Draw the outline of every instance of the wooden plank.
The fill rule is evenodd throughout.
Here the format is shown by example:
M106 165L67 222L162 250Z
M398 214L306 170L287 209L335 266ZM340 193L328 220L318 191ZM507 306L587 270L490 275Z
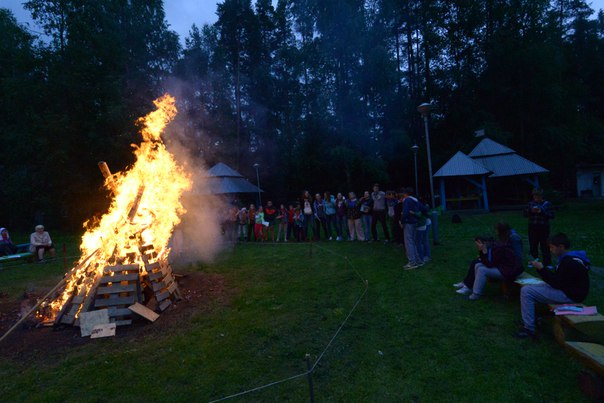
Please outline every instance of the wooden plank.
M604 377L604 346L600 344L581 342L566 342L565 346L569 352L578 358L588 367Z
M127 308L109 307L107 309L110 317L114 317L129 316L132 314L131 310Z
M103 272L105 274L107 274L113 272L113 273L127 271L138 271L140 267L136 264L130 264L128 265L105 266Z
M150 273L155 270L160 268L160 263L158 262L153 262L155 263L145 264L145 267L148 273Z
M167 290L159 293L158 293L155 295L157 300L161 302L162 301L165 299L170 297L170 294Z
M149 279L153 281L153 280L162 279L170 272L172 271L167 267L163 268L161 268L155 272L151 273L149 273Z
M124 285L114 283L112 286L103 287L99 287L97 290L97 295L113 294L117 293L128 292L133 292L137 291L137 283Z
M115 283L123 281L131 281L135 280L139 278L139 274L137 273L130 273L132 274L121 275L107 276L103 276L101 279L100 283L103 284L111 283Z
M152 288L153 292L157 292L161 290L166 288L166 286L163 281L159 281L161 282L152 282Z
M159 318L159 315L150 309L139 303L136 303L128 307L130 310L150 321L153 322Z
M159 308L161 312L162 312L169 307L172 303L172 302L170 299L166 299L159 304Z
M116 324L114 323L107 323L105 324L100 324L95 326L91 331L91 339L115 336L116 332Z
M93 311L80 313L79 316L79 320L81 335L83 337L90 336L92 331L95 326L109 323L109 315L107 309Z
M178 290L178 286L176 282L172 282L168 287L168 292L172 293L171 294L175 293L176 290Z
M132 324L132 320L128 319L129 320L116 320L111 323L116 323L116 326L121 326L130 325Z
M130 295L132 296L124 297L112 298L96 299L94 307L104 307L120 305L130 305L138 301L135 295Z

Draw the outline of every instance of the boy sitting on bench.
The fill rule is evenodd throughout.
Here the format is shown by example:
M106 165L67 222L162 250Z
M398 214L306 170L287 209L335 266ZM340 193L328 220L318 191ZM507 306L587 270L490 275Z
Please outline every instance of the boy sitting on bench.
M587 297L589 289L589 275L590 263L584 251L570 251L570 242L566 234L558 233L549 239L549 251L558 258L558 264L553 270L549 270L543 263L535 261L531 262L533 266L544 281L544 284L528 285L521 289L520 300L523 325L513 336L520 338L535 338L535 303L554 304L580 303Z

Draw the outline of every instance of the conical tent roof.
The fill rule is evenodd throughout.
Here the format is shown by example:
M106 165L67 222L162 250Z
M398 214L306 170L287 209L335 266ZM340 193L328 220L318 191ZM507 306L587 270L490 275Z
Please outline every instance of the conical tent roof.
M474 148L468 155L473 158L480 157L484 157L497 155L512 154L516 153L516 151L494 141L489 138L485 138L478 144Z
M548 170L533 162L517 154L515 150L498 143L491 139L485 138L470 152L469 156L475 161L491 172L490 178L523 175L532 175L549 172Z
M224 163L218 163L208 170L208 175L207 182L208 186L205 193L216 194L243 193L258 193L263 191L255 185L251 183L239 173Z

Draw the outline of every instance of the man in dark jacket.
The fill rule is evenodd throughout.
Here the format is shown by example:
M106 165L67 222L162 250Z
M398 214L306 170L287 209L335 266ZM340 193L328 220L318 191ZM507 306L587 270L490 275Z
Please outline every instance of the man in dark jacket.
M580 303L587 297L589 290L589 276L590 262L583 251L570 251L570 242L566 234L560 233L550 238L549 243L550 252L558 258L558 264L552 272L540 262L534 261L533 265L545 283L536 285L529 285L522 288L520 297L523 326L514 336L521 338L535 337L535 303L554 304Z

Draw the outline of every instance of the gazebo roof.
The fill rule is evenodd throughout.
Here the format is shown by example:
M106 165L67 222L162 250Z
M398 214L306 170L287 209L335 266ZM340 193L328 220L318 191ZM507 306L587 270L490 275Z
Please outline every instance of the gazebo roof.
M475 161L483 166L491 172L490 178L501 177L524 175L532 175L549 172L548 170L515 153L513 154L497 155L478 158L474 158Z
M484 138L480 143L476 145L472 151L467 155L473 158L499 155L510 154L514 154L517 152L510 148L498 143L494 141L489 138Z
M253 193L264 192L255 185L251 183L239 173L224 163L218 163L208 170L207 175L207 186L204 193L209 194L247 193Z
M436 177L447 177L464 176L483 175L487 175L491 173L491 171L487 169L479 163L466 155L459 150L455 155L444 164L433 176Z

